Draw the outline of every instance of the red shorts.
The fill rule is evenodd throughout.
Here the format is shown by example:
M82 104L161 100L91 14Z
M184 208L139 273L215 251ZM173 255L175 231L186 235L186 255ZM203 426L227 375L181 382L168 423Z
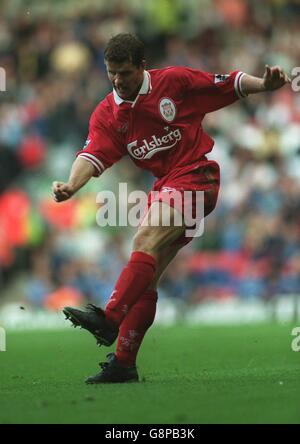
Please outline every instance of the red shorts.
M203 206L204 217L211 213L216 206L220 184L220 172L219 165L214 161L204 160L193 170L188 172L181 170L174 170L166 176L157 180L154 184L152 189L148 195L148 200L145 215L154 201L165 202L170 206L176 209L183 215L184 191L191 191L190 196L190 205L192 209L193 218L196 213L196 191L203 191ZM194 237L186 237L185 233L173 243L185 245L191 241ZM174 193L174 191L179 192L182 196L179 202L175 199L170 199L170 193Z

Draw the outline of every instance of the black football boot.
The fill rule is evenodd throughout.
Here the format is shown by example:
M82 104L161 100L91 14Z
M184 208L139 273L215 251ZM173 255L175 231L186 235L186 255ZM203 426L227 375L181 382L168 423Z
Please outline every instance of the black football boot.
M121 383L138 382L139 379L136 366L128 367L121 366L116 357L114 353L109 353L107 356L107 362L101 363L100 362L101 372L97 374L86 379L85 383L90 384L115 383Z
M105 312L100 308L92 304L87 304L87 310L83 311L76 308L68 307L64 307L63 312L67 318L71 321L74 327L80 326L80 327L89 331L96 339L99 346L103 345L108 346L112 345L116 339L118 335L118 329L111 326L107 321L105 317Z

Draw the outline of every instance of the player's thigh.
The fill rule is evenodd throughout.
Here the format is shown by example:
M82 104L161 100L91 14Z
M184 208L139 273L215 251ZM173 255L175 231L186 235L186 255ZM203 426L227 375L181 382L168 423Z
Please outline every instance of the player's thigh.
M154 202L151 206L136 234L134 240L135 249L142 249L147 248L151 250L159 251L170 245L183 234L185 228L181 213L163 202Z
M171 226L182 227L184 224L184 220L181 212L167 203L166 202L154 201L151 205L142 222L140 227L147 226L151 226L155 227L160 226L164 226L168 227Z

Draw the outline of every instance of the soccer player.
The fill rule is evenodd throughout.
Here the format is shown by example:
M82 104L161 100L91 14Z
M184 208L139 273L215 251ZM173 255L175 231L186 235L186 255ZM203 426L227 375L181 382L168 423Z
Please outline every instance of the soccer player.
M79 152L72 166L68 182L53 182L52 192L56 203L70 198L94 176L98 176L127 154L137 166L151 172L157 179L152 190L157 192L149 194L147 212L134 237L131 257L118 278L105 310L90 304L86 311L65 307L64 312L74 325L79 325L92 333L100 344L111 346L118 337L116 353L109 353L107 362L101 364L102 371L86 380L87 383L105 383L138 381L136 357L145 334L154 321L157 298L157 286L161 275L180 249L191 240L185 233L186 225L173 224L175 219L182 211L182 206L169 198L169 194L175 191L182 194L186 191L204 191L204 216L208 215L216 205L219 188L219 167L217 163L207 159L206 154L212 150L214 142L202 129L201 123L206 113L213 112L253 93L277 90L291 80L279 66L267 67L261 79L236 70L227 75L213 74L186 67L168 67L164 69L145 70L144 45L136 36L129 34L119 34L109 40L104 54L107 71L113 90L96 108L91 117L88 137L84 148ZM162 219L166 205L171 215L169 226L163 226ZM191 203L193 211L195 206L194 196Z

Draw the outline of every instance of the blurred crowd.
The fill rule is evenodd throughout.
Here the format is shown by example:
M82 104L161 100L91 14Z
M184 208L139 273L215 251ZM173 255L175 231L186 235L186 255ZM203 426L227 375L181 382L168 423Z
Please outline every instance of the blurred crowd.
M119 272L127 259L133 231L128 228L99 228L96 223L96 193L101 190L117 190L118 182L128 182L131 189L150 190L152 178L136 168L127 158L104 173L100 179L93 179L72 201L57 205L51 199L50 190L52 180L66 180L75 153L84 145L88 129L89 116L97 104L110 90L103 59L104 47L109 38L119 32L136 32L146 44L148 68L175 65L185 65L211 72L224 73L237 69L262 77L265 64L280 65L289 73L300 63L300 3L296 0L151 0L121 0L108 2L87 0L83 3L76 0L40 2L16 0L4 1L0 21L0 66L6 71L6 92L0 92L0 275L1 295L18 279L22 279L21 297L34 305L55 309L66 303L83 303L87 301L103 304L109 296ZM205 299L226 298L271 298L276 294L300 292L300 263L299 244L300 222L300 95L287 86L275 93L259 94L206 117L204 128L217 141L211 157L220 163L222 172L222 187L217 208L206 220L205 234L183 250L166 273L161 283L161 294L195 303Z

